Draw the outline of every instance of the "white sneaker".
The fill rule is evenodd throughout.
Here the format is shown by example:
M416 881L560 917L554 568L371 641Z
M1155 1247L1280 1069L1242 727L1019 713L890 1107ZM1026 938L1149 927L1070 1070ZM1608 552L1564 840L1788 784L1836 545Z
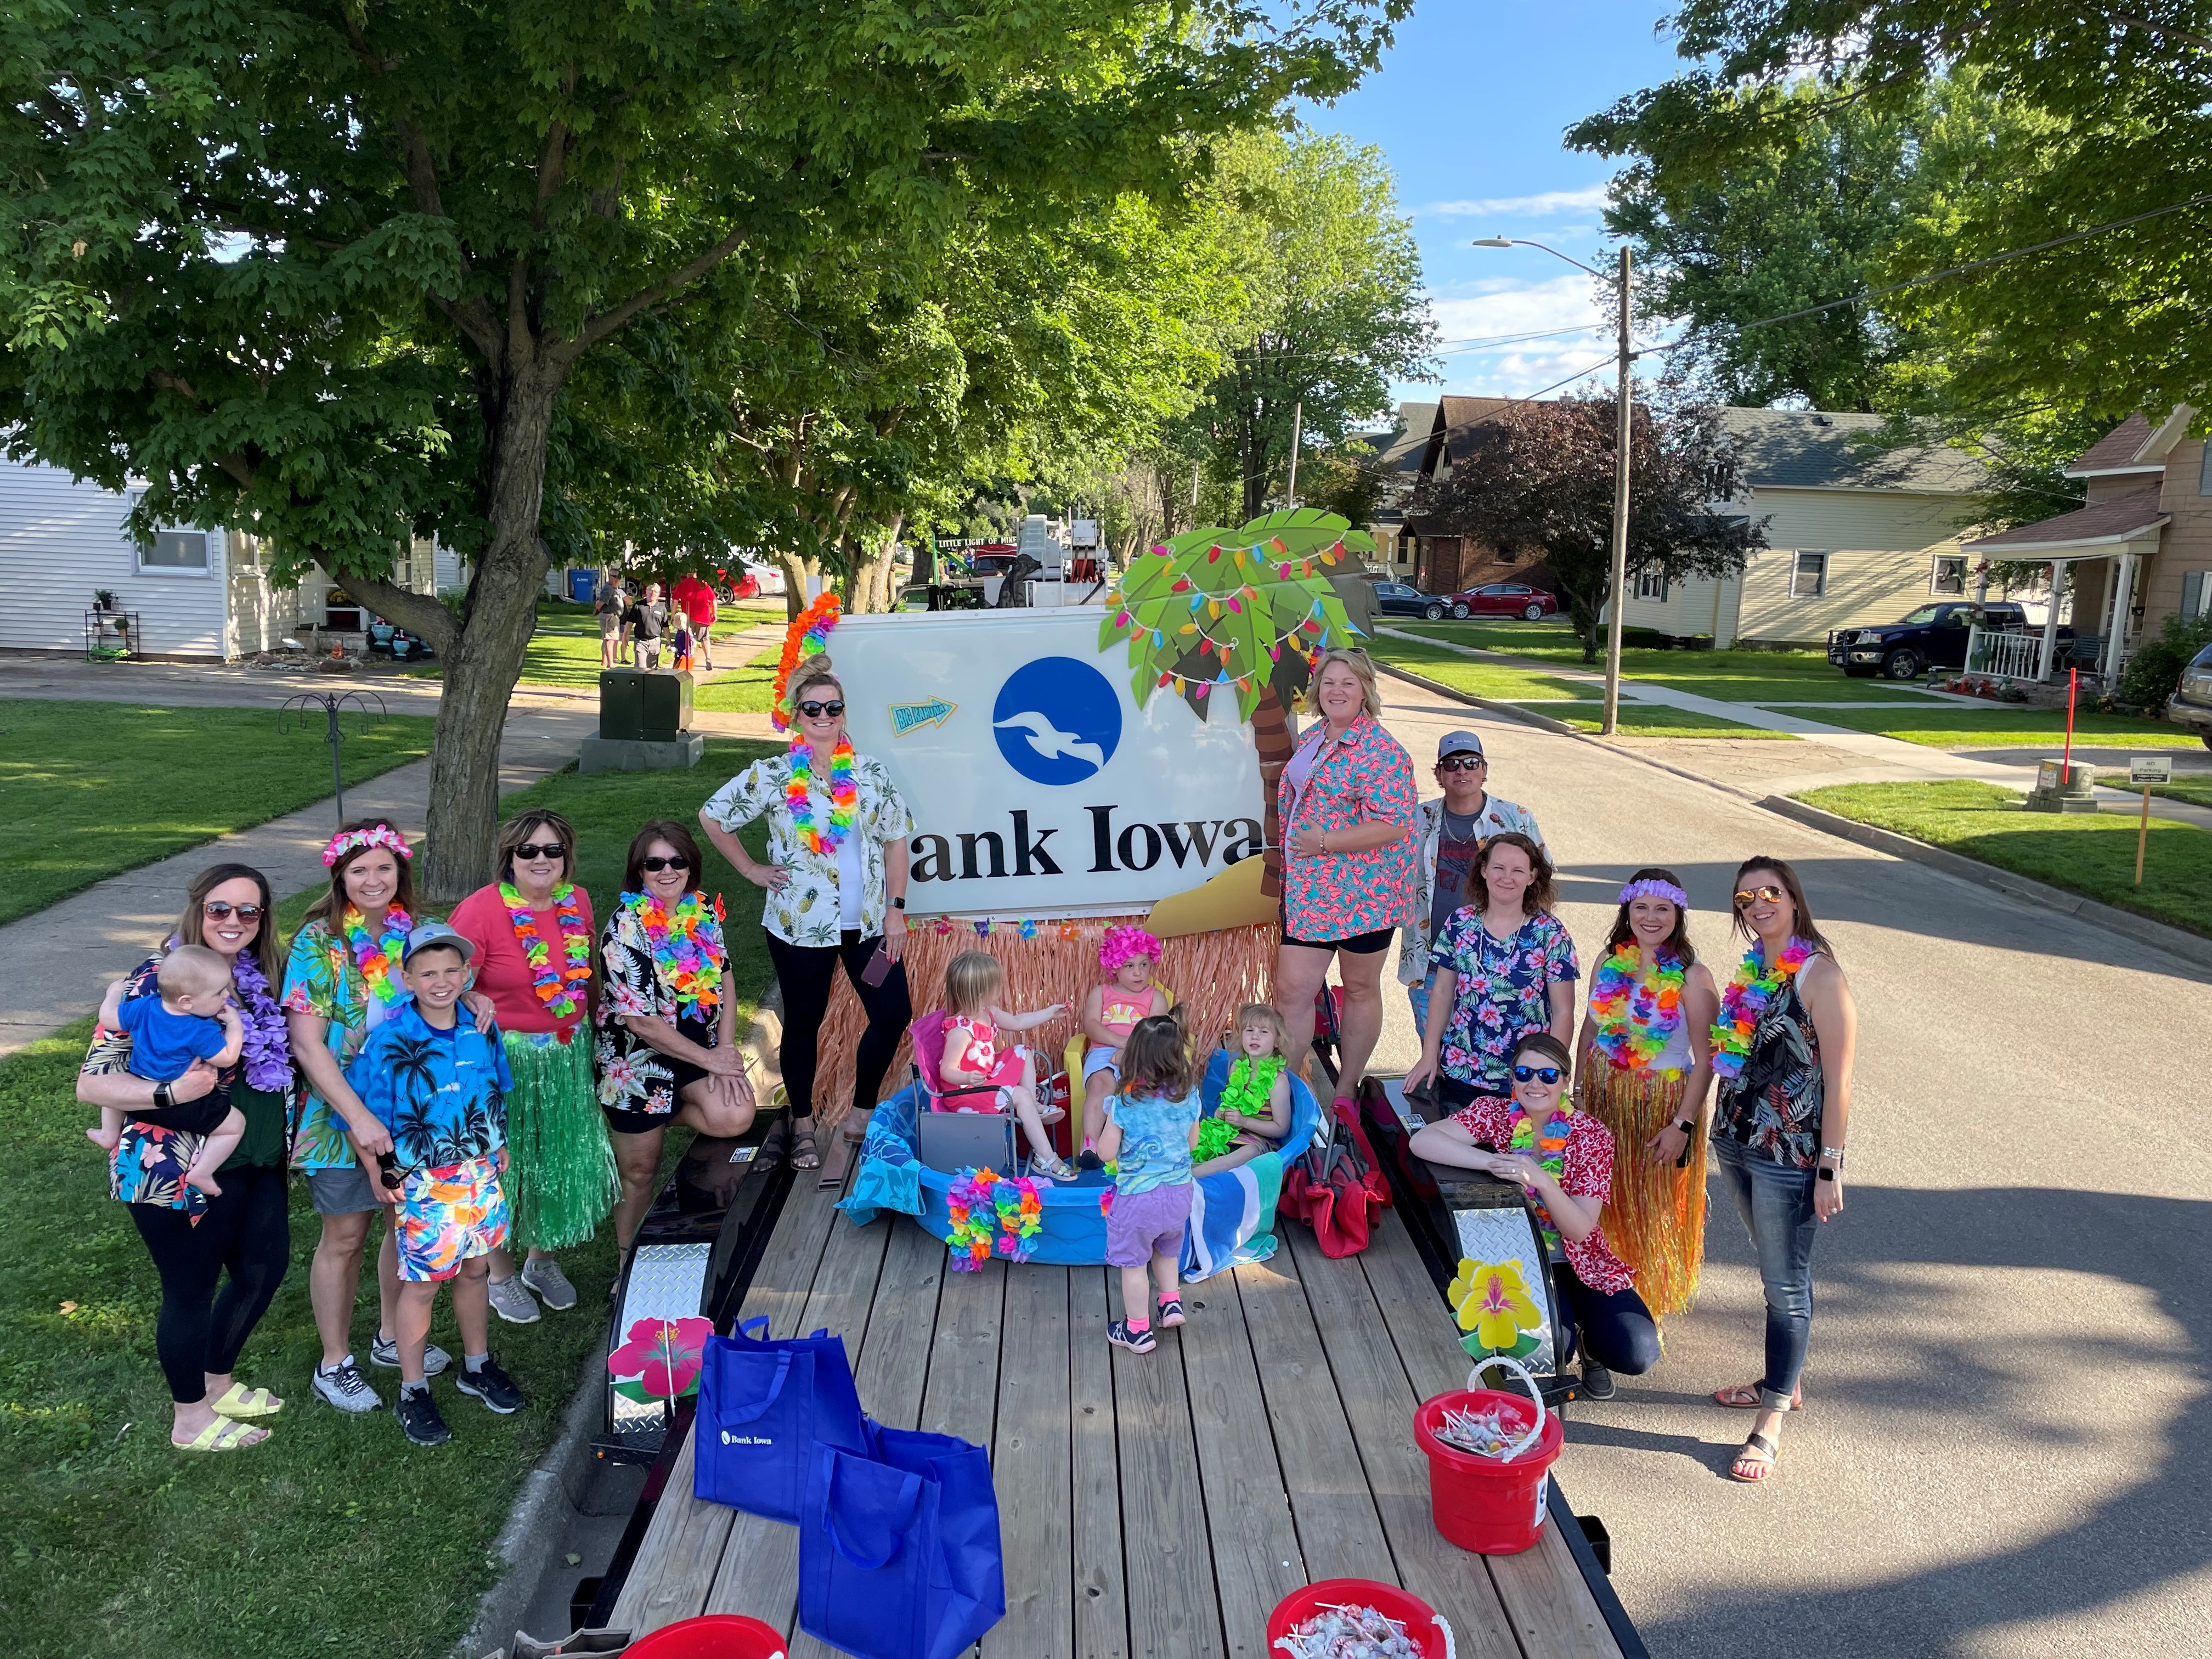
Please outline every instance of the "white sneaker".
M503 1280L491 1281L488 1295L491 1308L504 1322L525 1325L538 1322L541 1316L538 1306L524 1283L520 1273Z
M399 1362L396 1340L380 1335L372 1341L371 1363L383 1368L398 1369ZM451 1359L449 1353L435 1344L426 1342L423 1358L424 1377L435 1376L447 1369Z
M313 1385L317 1394L332 1407L355 1415L375 1410L381 1405L380 1398L362 1376L353 1357L349 1355L337 1367L326 1369L319 1365L313 1375Z
M520 1272L520 1278L530 1290L535 1291L548 1310L563 1311L574 1308L579 1295L556 1260L548 1256L527 1261Z

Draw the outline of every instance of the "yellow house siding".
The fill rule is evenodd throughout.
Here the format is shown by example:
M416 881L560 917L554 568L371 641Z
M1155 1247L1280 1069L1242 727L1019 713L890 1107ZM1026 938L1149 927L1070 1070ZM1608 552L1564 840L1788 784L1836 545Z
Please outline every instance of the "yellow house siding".
M1743 576L1736 632L1747 639L1820 643L1832 629L1893 621L1929 598L1936 556L1958 553L1960 541L1972 528L1958 523L1966 508L1962 497L1887 491L1764 489L1756 491L1749 509L1754 520L1765 520L1767 549L1753 556ZM1792 597L1790 587L1796 551L1822 551L1828 556L1826 583L1820 597Z

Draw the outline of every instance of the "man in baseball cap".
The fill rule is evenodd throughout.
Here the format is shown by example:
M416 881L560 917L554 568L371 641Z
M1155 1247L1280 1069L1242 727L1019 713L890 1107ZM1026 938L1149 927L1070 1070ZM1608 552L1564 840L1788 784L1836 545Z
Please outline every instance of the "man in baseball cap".
M1444 794L1421 805L1416 827L1419 854L1417 864L1415 906L1401 935L1399 975L1407 988L1418 1032L1426 1030L1429 994L1436 978L1429 962L1431 941L1454 911L1465 903L1480 844L1498 833L1517 830L1543 846L1543 839L1534 817L1524 807L1487 793L1488 767L1481 738L1473 731L1461 730L1448 733L1440 740L1434 775Z

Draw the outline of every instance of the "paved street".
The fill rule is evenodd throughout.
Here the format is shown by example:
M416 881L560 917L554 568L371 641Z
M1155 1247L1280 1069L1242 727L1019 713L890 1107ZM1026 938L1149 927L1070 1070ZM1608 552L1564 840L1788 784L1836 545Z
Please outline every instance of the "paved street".
M1742 1231L1717 1188L1705 1284L1694 1308L1669 1323L1666 1361L1608 1404L1574 1407L1560 1477L1577 1510L1603 1517L1614 1539L1614 1583L1656 1656L2033 1655L2203 1652L2212 1593L2212 1409L2203 1379L2212 1323L2212 1136L2204 1115L2211 994L2205 973L2093 927L1803 828L1728 793L1591 743L1547 733L1384 681L1392 723L1427 778L1438 734L1464 726L1485 735L1497 792L1534 810L1562 867L1561 902L1586 968L1604 938L1619 881L1639 864L1672 865L1698 906L1692 938L1723 981L1734 965L1723 908L1739 860L1758 852L1792 860L1853 984L1861 1018L1846 1213L1825 1230L1814 1258L1817 1309L1805 1413L1786 1421L1778 1473L1761 1490L1735 1486L1725 1472L1749 1420L1705 1398L1760 1370L1759 1291ZM1380 1066L1402 1068L1418 1052L1402 997L1392 997Z

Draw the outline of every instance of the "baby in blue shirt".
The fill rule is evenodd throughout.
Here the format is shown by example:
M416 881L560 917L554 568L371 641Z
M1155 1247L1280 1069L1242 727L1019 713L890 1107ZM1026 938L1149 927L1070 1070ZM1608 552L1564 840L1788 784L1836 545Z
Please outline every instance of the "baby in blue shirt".
M204 946L179 944L164 957L157 971L158 994L124 997L125 981L110 985L98 1019L105 1030L123 1031L131 1038L127 1071L155 1084L153 1109L130 1112L103 1107L100 1127L87 1130L89 1139L112 1155L118 1145L126 1116L145 1124L204 1137L202 1145L184 1177L185 1184L210 1196L221 1194L215 1173L236 1149L246 1128L244 1115L231 1106L227 1083L188 1103L170 1100L167 1085L183 1078L197 1060L205 1060L219 1073L236 1065L242 1048L243 1024L230 1000L232 968L222 955Z

